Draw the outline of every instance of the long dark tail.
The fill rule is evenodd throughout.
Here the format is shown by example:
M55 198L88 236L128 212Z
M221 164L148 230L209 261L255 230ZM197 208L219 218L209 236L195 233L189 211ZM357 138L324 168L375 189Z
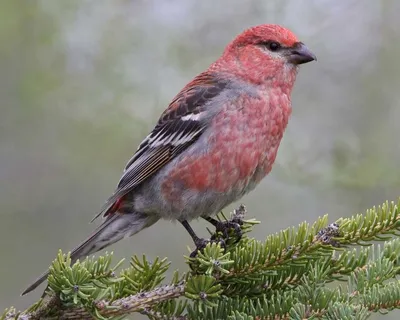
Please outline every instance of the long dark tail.
M140 213L122 214L115 213L115 214L109 216L94 232L91 236L71 252L71 257L72 263L81 257L85 257L98 251L124 238L129 237L137 233L143 229L150 226L155 223L159 218ZM31 285L20 295L24 295L33 290L46 280L50 271L46 271Z

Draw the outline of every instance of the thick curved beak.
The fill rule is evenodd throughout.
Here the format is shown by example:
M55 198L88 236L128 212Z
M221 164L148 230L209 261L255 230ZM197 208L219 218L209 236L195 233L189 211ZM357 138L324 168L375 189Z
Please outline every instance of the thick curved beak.
M302 42L298 42L291 48L290 49L288 58L289 62L290 62L297 65L307 63L315 60L316 62L317 58Z

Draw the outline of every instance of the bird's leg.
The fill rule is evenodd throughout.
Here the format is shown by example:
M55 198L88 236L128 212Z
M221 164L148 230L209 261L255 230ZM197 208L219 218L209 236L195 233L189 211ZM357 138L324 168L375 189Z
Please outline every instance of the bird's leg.
M199 238L196 234L192 228L189 224L187 220L182 220L184 221L180 221L181 223L187 231L193 240L196 245L204 239Z
M244 223L240 220L236 219L234 220L220 221L216 219L209 217L201 217L213 225L216 229L216 233L221 232L224 238L227 239L229 238L229 232L232 228L234 231L237 239L236 242L238 242L242 238L242 234L241 225ZM215 238L215 234L213 237Z
M182 220L184 221L180 221L181 223L188 232L190 236L191 236L196 247L196 248L190 255L190 257L194 257L197 255L198 251L200 251L204 249L208 243L212 242L216 242L216 240L215 239L209 240L203 238L199 238L189 224L187 220ZM218 241L222 247L225 247L225 242L223 241Z

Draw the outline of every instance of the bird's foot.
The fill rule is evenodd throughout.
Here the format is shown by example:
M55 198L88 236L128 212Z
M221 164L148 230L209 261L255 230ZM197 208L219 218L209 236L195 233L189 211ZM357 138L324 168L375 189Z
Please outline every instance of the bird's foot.
M220 245L225 251L226 247L226 244L224 240L222 239L215 239L211 238L210 240L208 239L199 238L195 240L196 249L190 254L190 258L195 258L197 255L199 251L203 251L206 246L210 243L216 243Z
M230 220L226 221L218 221L215 226L216 230L215 234L211 237L211 240L215 240L215 239L219 238L219 234L222 234L223 239L229 239L231 235L231 230L233 230L236 239L235 243L239 242L242 237L242 233L241 226L244 223L241 221L235 221Z

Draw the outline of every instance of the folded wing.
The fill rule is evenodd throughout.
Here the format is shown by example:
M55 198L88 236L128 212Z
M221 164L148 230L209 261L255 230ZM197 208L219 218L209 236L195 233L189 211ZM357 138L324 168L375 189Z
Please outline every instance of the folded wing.
M198 76L181 91L174 99L166 110L161 116L157 124L153 130L143 141L139 146L136 152L127 164L123 174L113 195L108 199L103 208L93 219L92 221L102 214L106 216L115 211L115 206L120 200L120 199L158 171L180 153L194 143L201 135L207 127L207 122L203 120L208 107L210 107L209 102L223 92L227 86L228 82L219 78L213 74L207 73L203 73Z

